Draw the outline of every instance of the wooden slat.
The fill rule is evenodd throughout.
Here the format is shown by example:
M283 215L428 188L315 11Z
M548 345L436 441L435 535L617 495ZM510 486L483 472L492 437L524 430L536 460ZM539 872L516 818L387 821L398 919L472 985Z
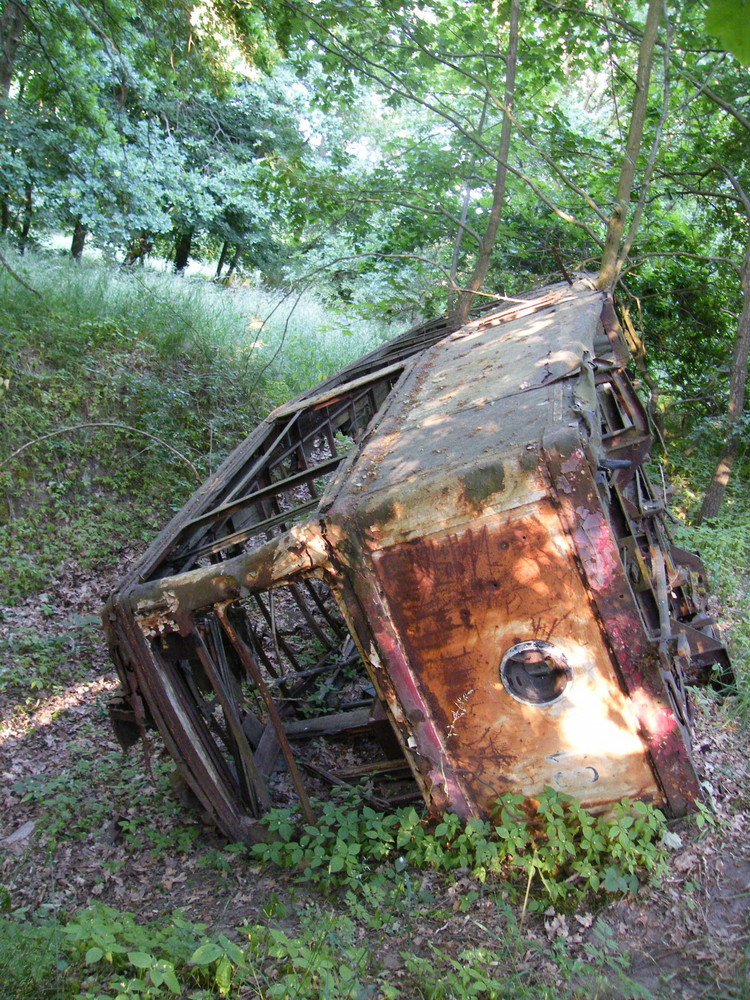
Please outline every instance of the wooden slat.
M315 466L270 485L229 503L220 506L203 514L189 522L185 527L188 528L201 526L222 518L228 517L253 503L272 498L278 493L304 484L309 480L326 474L334 470L342 460L339 456L335 456Z
M285 724L285 731L290 738L302 738L325 734L329 735L352 730L368 729L371 708L368 706L349 711L315 718L299 720L293 720Z

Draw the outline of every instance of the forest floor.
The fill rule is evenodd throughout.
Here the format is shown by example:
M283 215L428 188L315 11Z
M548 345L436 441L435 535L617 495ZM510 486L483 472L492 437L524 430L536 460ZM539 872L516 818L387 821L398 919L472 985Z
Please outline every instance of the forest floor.
M115 574L82 572L71 563L55 586L55 604L34 599L20 606L2 608L0 635L36 633L51 642L79 636L69 647L69 671L61 673L53 693L40 697L0 693L0 805L0 882L7 896L6 909L65 917L95 903L105 903L147 922L179 909L188 920L231 935L243 922L271 924L295 934L312 912L336 925L339 915L352 916L351 903L320 892L284 871L263 866L232 847L178 801L165 777L168 765L156 739L152 740L153 781L137 746L126 757L117 746L108 723L106 703L117 683L93 619L116 580ZM508 897L500 883L482 885L466 871L449 876L415 872L415 895L403 909L379 921L356 917L354 933L375 954L374 980L405 997L422 996L404 956L455 960L471 947L503 948L514 975L549 984L580 979L580 996L617 997L741 998L750 996L748 945L750 938L750 737L734 716L732 705L700 691L695 699L695 762L712 808L701 829L692 818L669 824L675 834L667 869L635 895L561 914L549 907L543 915L529 915L510 943Z
M386 331L369 330L341 339L341 318L310 310L257 338L256 317L274 309L206 287L27 255L23 265L42 302L0 271L0 374L0 401L6 435L0 450L0 1000L90 1000L236 997L243 1000L460 1000L570 1000L652 998L750 1000L750 731L747 702L750 505L741 476L719 524L689 531L679 543L702 550L725 608L722 625L732 641L740 695L722 700L707 691L695 692L694 755L708 805L695 816L670 823L667 862L635 895L600 894L555 909L538 879L527 911L522 886L490 877L483 883L467 869L444 873L391 863L372 870L355 885L305 881L302 873L265 865L239 845L229 844L178 797L171 762L154 734L148 762L138 746L123 754L110 728L106 703L117 685L98 621L101 607L123 572L192 489L182 456L191 455L204 476L246 432L250 411L264 411L336 370L381 340ZM666 471L686 499L678 516L687 524L709 462L685 451ZM126 429L113 440L110 428L62 434L91 421L115 421ZM70 931L83 935L80 949L48 953ZM160 948L181 975L177 991L169 981ZM180 455L146 442L140 430L168 442ZM225 957L236 964L230 990ZM260 346L264 368L253 363Z

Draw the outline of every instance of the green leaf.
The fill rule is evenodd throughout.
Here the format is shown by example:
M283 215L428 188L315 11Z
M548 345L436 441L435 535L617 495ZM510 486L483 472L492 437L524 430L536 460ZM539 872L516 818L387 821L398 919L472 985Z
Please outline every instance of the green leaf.
M150 969L154 964L154 959L152 955L144 952L132 951L134 952L128 952L128 960L133 966L139 969Z
M220 946L214 942L209 942L200 946L192 955L190 961L191 964L201 966L210 964L222 956L222 950Z
M181 987L178 979L174 971L168 969L163 972L163 981L172 993L177 994L181 994Z
M727 50L733 53L742 64L750 66L750 0L711 0L705 21L707 31L716 36Z
M242 950L235 943L228 939L222 940L222 943L226 954L237 966L244 966L246 963L245 956Z
M347 983L352 981L355 976L355 970L350 966L344 963L339 968L339 974L342 982Z
M92 947L87 950L84 960L86 964L92 964L98 962L103 957L104 953L102 949L98 947Z
M222 957L217 964L215 976L216 984L220 994L223 996L227 995L231 987L232 975L232 965L228 958Z
M627 892L629 887L629 882L617 868L613 867L607 867L602 884L606 891L611 892Z

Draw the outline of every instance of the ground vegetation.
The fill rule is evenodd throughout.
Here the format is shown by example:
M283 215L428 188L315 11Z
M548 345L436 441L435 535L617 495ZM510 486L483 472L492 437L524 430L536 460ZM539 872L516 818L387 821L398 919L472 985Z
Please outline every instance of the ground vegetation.
M656 811L625 802L610 822L594 819L565 797L546 795L531 818L512 797L499 805L495 824L425 823L415 808L384 816L346 798L316 805L317 824L308 827L292 809L273 813L268 820L272 841L253 850L227 843L180 797L169 758L154 740L147 759L138 748L124 755L109 728L106 704L117 683L97 623L102 599L172 511L264 411L377 344L390 330L322 306L308 295L299 301L247 288L229 292L206 281L34 254L8 259L27 286L3 274L3 422L7 435L0 462L3 515L0 579L0 685L3 818L0 827L0 995L9 1000L138 997L506 997L742 997L747 989L747 729L748 581L741 567L750 552L747 491L735 480L717 525L688 526L711 453L689 436L665 458L683 544L700 547L711 568L741 684L733 696L695 695L696 761L708 798L696 817L667 825Z

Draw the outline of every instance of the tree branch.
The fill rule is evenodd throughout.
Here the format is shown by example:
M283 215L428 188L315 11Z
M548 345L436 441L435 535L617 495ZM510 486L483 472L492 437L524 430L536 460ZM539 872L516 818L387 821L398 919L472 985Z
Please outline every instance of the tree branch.
M468 130L455 115L414 93L395 72L377 63L338 37L307 9L300 8L289 0L284 4L333 41L326 43L316 34L314 39L324 52L335 56L351 69L399 96L434 113L454 126L459 133L499 164L498 154L473 131ZM586 223L558 207L525 172L506 161L505 167L522 181L554 212L564 221L581 229L599 246L604 246L603 242Z
M44 299L40 292L27 283L11 266L3 254L0 251L0 262L16 281L20 283L25 288L32 293L44 303Z
M470 80L485 91L486 97L503 113L504 121L506 116L531 148L544 160L564 185L568 187L584 200L603 222L607 221L606 213L597 205L593 198L564 173L552 157L531 136L529 130L524 127L514 113L510 102L500 100L486 81L477 74L465 68L454 65L450 59L433 54L425 46L420 46L421 50L440 65L446 66ZM481 137L482 131L481 127L478 133Z
M492 204L489 218L484 236L480 244L479 253L469 284L469 290L459 295L454 315L457 321L466 322L474 295L482 288L488 269L504 207L512 124L510 112L514 101L520 17L520 0L511 0L508 49L506 68L504 103L507 109L504 114L497 162L498 162L492 197Z
M742 272L741 266L735 260L721 256L696 254L684 251L664 251L662 252L649 252L642 255L622 271L623 275L629 273L644 263L649 259L657 257L664 258L683 257L713 263L722 263L732 267L740 276Z
M392 198L386 194L385 197L363 195L357 200L374 204L407 208L419 212L440 216L447 219L458 226L462 226L461 219L439 206L435 207L431 204L417 204ZM471 227L464 224L462 228L480 244L481 236Z
M666 43L664 49L664 80L662 106L662 110L642 179L640 196L633 214L630 227L622 245L619 256L622 263L627 259L634 239L639 227L656 161L661 141L663 130L669 111L670 87L670 73L671 27L668 15L665 9L666 33Z
M82 429L107 427L125 430L131 433L142 435L160 444L178 457L190 467L198 482L202 483L202 478L191 461L175 448L157 436L129 425L113 422L86 422L58 429L31 440L15 450L0 463L1 468L32 446L50 438Z
M661 13L662 0L650 0L648 10L646 25L639 50L636 91L634 95L627 141L622 163L614 210L608 223L607 234L597 286L602 289L614 287L622 262L619 255L637 163L641 147L654 51Z
M716 164L716 167L722 171L730 182L737 195L739 200L742 204L749 221L750 221L750 198L737 178L724 164Z
M688 71L682 67L678 67L676 71L700 90L700 96L704 96L713 103L732 116L746 130L750 133L750 119L743 115L739 109L730 102L723 98L711 88L705 86Z

